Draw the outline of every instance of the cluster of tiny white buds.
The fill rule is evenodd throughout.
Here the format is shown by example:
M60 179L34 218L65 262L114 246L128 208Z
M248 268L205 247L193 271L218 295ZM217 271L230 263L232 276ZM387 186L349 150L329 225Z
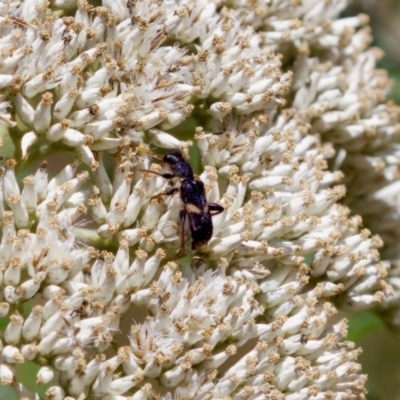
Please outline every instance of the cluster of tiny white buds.
M0 7L0 127L6 127L18 156L0 162L0 316L9 320L0 341L0 384L11 386L20 398L39 399L18 376L18 365L29 361L39 365L35 381L49 399L81 400L86 394L103 400L202 399L365 399L365 379L356 360L361 351L346 341L347 322L336 317L337 310L353 312L383 305L399 306L400 297L386 280L390 263L380 260L378 249L384 244L373 229L362 229L362 220L339 201L359 206L362 213L374 216L369 207L388 193L397 197L397 186L382 186L369 178L383 173L387 183L396 181L397 166L390 145L400 133L394 109L382 104L387 79L374 71L378 52L367 49L366 17L338 18L347 0L320 2L314 0L269 2L256 1L251 9L241 0L226 3L209 1L105 0L97 7L86 0L22 1L7 0ZM198 148L204 170L193 181L202 180L207 201L223 206L223 212L212 217L212 238L195 250L193 212L207 216L212 206L199 208L183 197L179 177L164 179L171 171L150 148L180 151L186 164L191 146ZM73 150L76 159L54 175L54 156L60 150ZM49 152L49 164L43 161L34 175L15 173ZM358 199L379 187L363 207ZM182 209L187 211L190 220L182 226ZM361 183L346 194L347 182ZM197 126L191 141L185 128ZM182 195L165 195L175 187ZM199 224L211 231L210 221ZM362 168L376 172L362 175Z
M379 234L385 243L382 252L383 259L392 264L389 280L396 290L383 303L384 312L392 326L399 327L398 310L400 299L398 280L399 246L399 180L398 159L399 155L397 143L400 137L399 107L391 102L386 101L391 85L386 71L377 69L377 63L384 54L380 49L370 48L371 38L368 16L362 14L343 18L338 18L348 1L335 1L328 4L305 2L309 5L290 7L286 1L268 5L257 1L253 11L249 11L245 2L235 0L233 4L248 22L259 30L265 44L295 61L293 65L293 105L304 124L310 124L310 132L321 135L323 141L335 146L336 153L333 168L343 170L347 193L344 200L354 213L362 215L364 224L375 234ZM289 14L278 11L287 7L292 8ZM293 54L287 55L287 48L292 49Z

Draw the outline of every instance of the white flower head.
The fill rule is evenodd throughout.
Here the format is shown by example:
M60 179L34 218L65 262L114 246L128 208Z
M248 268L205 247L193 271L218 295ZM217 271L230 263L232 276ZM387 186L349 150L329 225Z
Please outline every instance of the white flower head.
M104 1L98 8L85 1L56 1L52 3L35 1L7 2L2 6L0 84L5 93L0 100L0 121L7 125L18 156L2 162L0 180L0 274L1 292L0 315L11 318L1 340L0 383L12 386L19 396L36 398L16 377L16 365L29 360L40 364L36 379L39 386L55 381L45 394L51 399L80 398L87 393L102 399L252 399L365 398L365 377L356 361L360 351L346 340L347 322L334 316L338 310L357 311L392 302L395 308L398 298L386 278L390 264L378 258L382 240L361 227L362 220L339 201L357 204L360 193L345 194L348 179L362 179L358 167L344 179L338 166L382 166L385 151L370 157L359 151L376 151L396 137L392 113L381 109L381 79L374 69L376 54L366 48L365 17L338 19L346 1L332 1L324 10L314 1L273 3L257 2L251 11L240 1L230 3L230 9L211 1ZM202 180L208 203L217 203L224 211L212 217L213 236L197 249L193 244L193 225L183 224L182 211L196 212L193 204L172 192L182 192L181 182L149 149L155 147L179 152L194 169L188 150L198 148L203 167L199 177L187 178L193 183ZM15 171L47 153L60 155L59 150L73 152L77 158L54 175L54 161L42 162L34 175L26 173L22 181ZM361 72L371 77L368 84L378 91L365 90ZM25 318L17 311L29 301ZM196 131L190 137L179 130ZM328 160L334 158L334 168L329 169Z

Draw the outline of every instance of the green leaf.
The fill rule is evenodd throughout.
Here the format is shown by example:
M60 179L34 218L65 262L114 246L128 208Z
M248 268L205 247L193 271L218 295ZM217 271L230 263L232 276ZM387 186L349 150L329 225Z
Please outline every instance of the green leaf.
M381 319L375 314L371 312L367 311L363 312L353 315L349 320L349 330L347 339L356 342L371 332L383 326Z

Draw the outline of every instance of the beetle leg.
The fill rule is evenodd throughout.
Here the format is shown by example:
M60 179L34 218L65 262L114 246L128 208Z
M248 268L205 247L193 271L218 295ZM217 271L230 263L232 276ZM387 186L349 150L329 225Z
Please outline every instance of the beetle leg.
M213 203L208 203L209 208L211 216L214 216L219 214L223 212L224 211L224 207L220 206L219 204Z
M185 240L184 236L185 230L184 230L187 213L185 210L181 210L179 215L181 224L181 243L180 248L178 252L173 258L173 260L180 258L183 253L184 248Z
M172 195L178 192L179 190L179 188L171 188L164 192L163 192L151 197L149 201L150 201L150 204L154 199L158 199L165 195L167 196Z
M155 171L146 169L138 169L138 171L142 172L151 173L162 177L166 179L171 179L175 177L176 176L170 173L159 173Z
M184 231L185 223L187 215L187 214L186 210L181 210L179 216L180 214L181 230L181 241L180 252L182 252L184 248Z

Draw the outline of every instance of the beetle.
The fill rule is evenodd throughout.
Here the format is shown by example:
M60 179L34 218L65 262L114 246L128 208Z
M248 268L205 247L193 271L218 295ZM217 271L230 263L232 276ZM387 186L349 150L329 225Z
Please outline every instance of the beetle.
M172 195L179 192L183 205L183 210L180 211L181 233L181 245L179 255L184 247L184 229L186 218L188 219L192 242L192 250L197 250L206 245L211 238L213 231L212 216L219 214L224 211L224 207L218 204L207 202L204 184L200 179L194 175L192 168L189 163L185 160L181 152L177 151L166 155L161 159L170 169L171 173L160 173L150 170L142 170L140 171L153 173L168 179L178 178L180 181L180 188L175 187L151 197L150 202L163 196L168 195Z

